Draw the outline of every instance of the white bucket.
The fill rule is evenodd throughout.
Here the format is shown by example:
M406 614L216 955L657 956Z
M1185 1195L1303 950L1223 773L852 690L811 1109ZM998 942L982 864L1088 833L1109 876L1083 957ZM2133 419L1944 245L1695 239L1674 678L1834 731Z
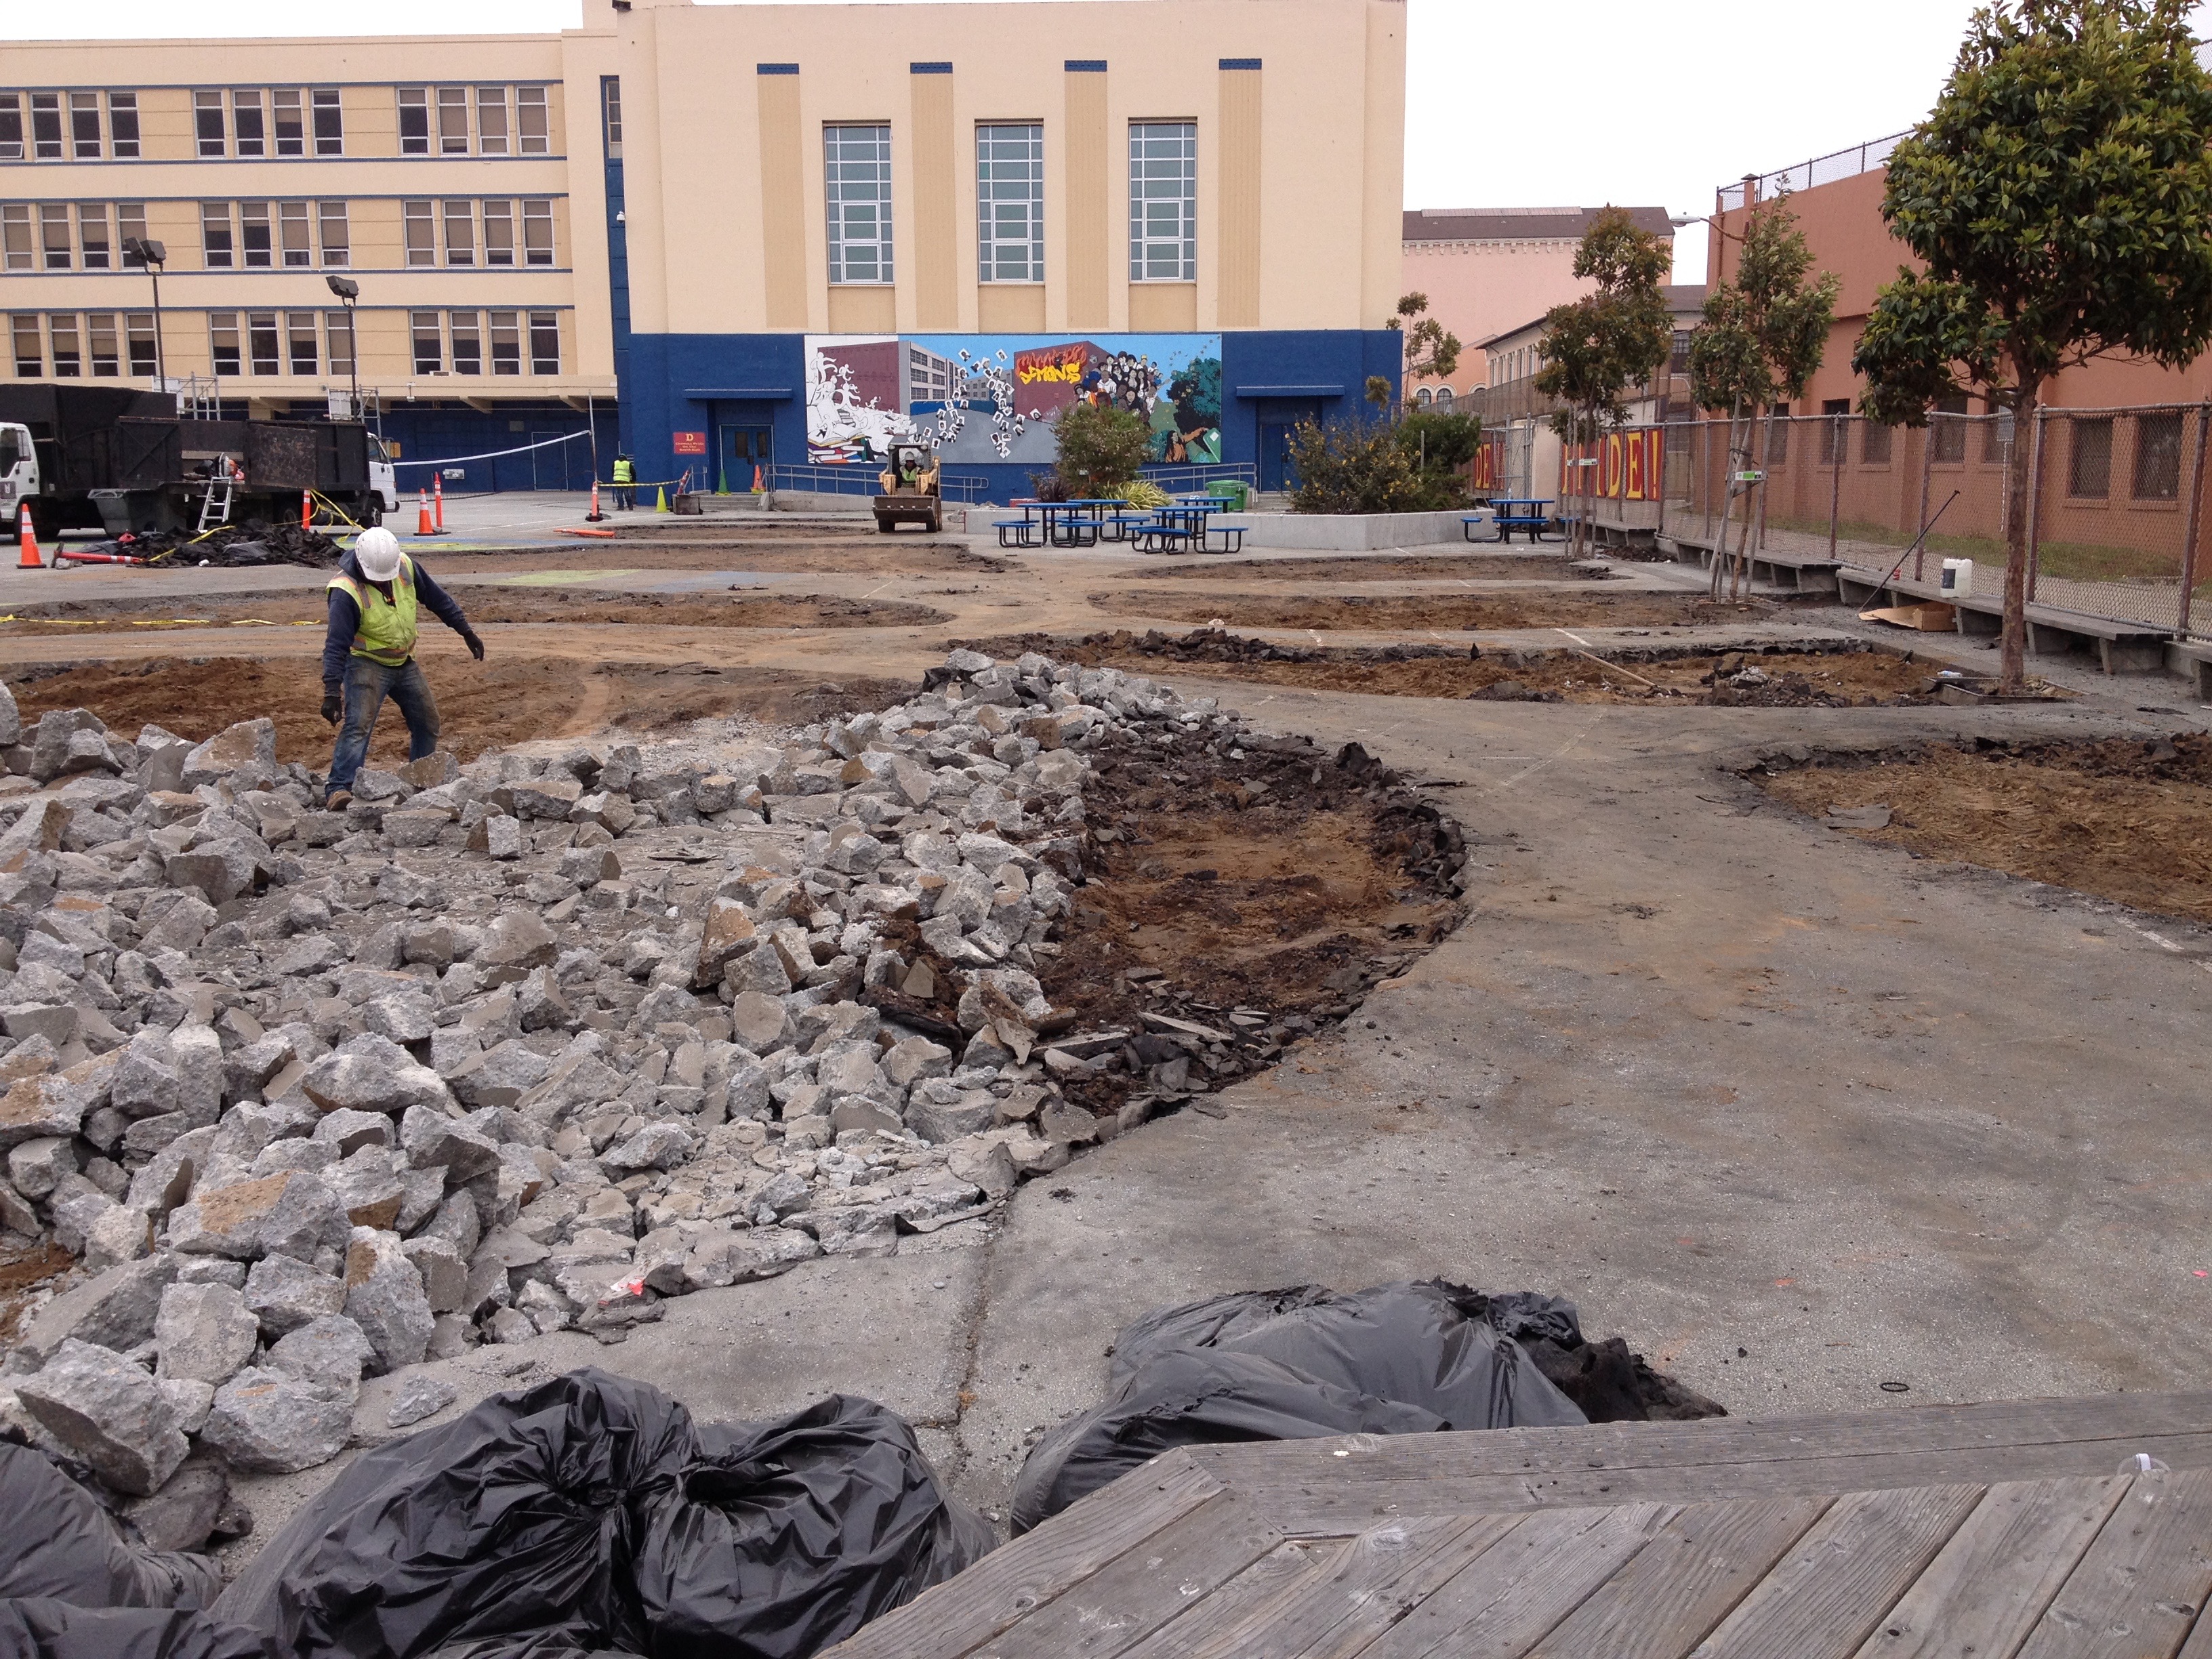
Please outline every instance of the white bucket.
M1955 599L1972 596L1974 569L1974 562L1970 559L1946 558L1942 562L1941 590L1945 598Z

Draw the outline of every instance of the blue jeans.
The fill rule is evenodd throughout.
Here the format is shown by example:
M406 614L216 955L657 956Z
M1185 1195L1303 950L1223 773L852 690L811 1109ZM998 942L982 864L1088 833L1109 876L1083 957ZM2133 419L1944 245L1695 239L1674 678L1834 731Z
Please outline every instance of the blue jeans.
M343 690L343 714L329 775L326 794L349 789L367 756L380 710L387 696L397 705L410 732L410 760L422 759L436 751L440 732L439 713L427 678L415 659L398 667L388 667L363 656L349 656Z

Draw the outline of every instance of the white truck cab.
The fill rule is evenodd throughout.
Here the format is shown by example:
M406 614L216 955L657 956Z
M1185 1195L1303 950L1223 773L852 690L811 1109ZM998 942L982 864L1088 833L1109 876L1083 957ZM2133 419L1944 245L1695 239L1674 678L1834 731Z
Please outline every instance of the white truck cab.
M392 514L398 512L399 504L396 480L396 470L381 436L372 433L370 436L368 469L371 491L380 499L384 513Z
M21 425L0 422L0 519L11 534L18 520L21 501L40 493L40 476L34 446L28 428Z

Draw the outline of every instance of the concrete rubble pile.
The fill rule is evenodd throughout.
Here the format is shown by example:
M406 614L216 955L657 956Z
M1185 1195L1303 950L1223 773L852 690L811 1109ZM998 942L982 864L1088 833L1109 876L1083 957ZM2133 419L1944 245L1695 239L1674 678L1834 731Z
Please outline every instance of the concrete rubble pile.
M244 723L197 745L151 726L127 742L80 709L21 724L11 698L0 709L0 1230L50 1239L78 1260L60 1292L30 1315L0 1370L0 1421L90 1465L120 1493L160 1492L198 1445L240 1470L293 1472L329 1460L349 1441L363 1376L568 1328L614 1341L678 1293L767 1278L820 1255L890 1255L902 1237L984 1216L1018 1183L1125 1126L1064 1101L1055 1079L1082 1066L1083 1033L1058 1036L1037 976L1081 870L1086 750L1110 729L1144 740L1225 726L1228 717L1123 673L956 651L910 702L807 730L793 744L695 742L427 761L361 775L343 813L322 812L306 770L276 763L271 721ZM425 1376L371 1431L428 1415L452 1396ZM872 1004L958 1008L927 1036Z

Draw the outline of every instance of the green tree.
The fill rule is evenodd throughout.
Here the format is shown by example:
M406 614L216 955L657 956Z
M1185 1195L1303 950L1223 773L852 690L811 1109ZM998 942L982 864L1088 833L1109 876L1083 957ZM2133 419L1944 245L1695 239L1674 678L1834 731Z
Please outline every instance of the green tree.
M1691 340L1690 362L1692 397L1701 408L1730 411L1730 482L1720 537L1725 550L1729 514L1740 496L1746 504L1739 544L1733 560L1714 559L1711 587L1719 593L1723 562L1730 563L1732 593L1747 580L1754 484L1739 480L1761 471L1753 458L1752 441L1761 406L1768 410L1766 449L1771 454L1778 404L1801 398L1823 358L1841 281L1832 272L1812 274L1813 257L1784 195L1754 208L1744 232L1736 276L1708 294L1701 325Z
M1923 264L1881 289L1852 362L1868 380L1863 411L1890 424L1922 425L1937 398L1973 390L2015 416L2009 465L2001 687L2023 688L2030 435L2045 385L2063 368L2119 351L2169 368L2191 362L2212 339L2212 84L2197 58L2186 0L2002 0L1975 15L1937 105L1890 157L1882 212L1892 231Z
M1594 443L1604 426L1626 423L1622 393L1649 380L1668 355L1672 342L1671 319L1662 289L1671 270L1671 251L1666 241L1637 227L1626 211L1610 205L1596 215L1577 249L1572 269L1575 276L1595 283L1595 291L1547 313L1542 348L1547 362L1534 381L1537 391L1565 402L1567 408L1552 418L1554 428L1569 444ZM1587 542L1589 515L1586 509L1577 522L1577 547ZM1590 494L1592 468L1584 468L1583 495Z
M1103 498L1137 477L1140 467L1152 457L1152 434L1150 423L1139 415L1106 405L1079 402L1062 410L1054 424L1058 445L1056 469L1060 479L1084 497Z
M1416 291L1401 296L1395 313L1385 325L1403 334L1403 381L1410 398L1413 381L1423 378L1448 379L1455 373L1462 347L1459 339L1436 319L1425 315L1429 301L1425 294Z

